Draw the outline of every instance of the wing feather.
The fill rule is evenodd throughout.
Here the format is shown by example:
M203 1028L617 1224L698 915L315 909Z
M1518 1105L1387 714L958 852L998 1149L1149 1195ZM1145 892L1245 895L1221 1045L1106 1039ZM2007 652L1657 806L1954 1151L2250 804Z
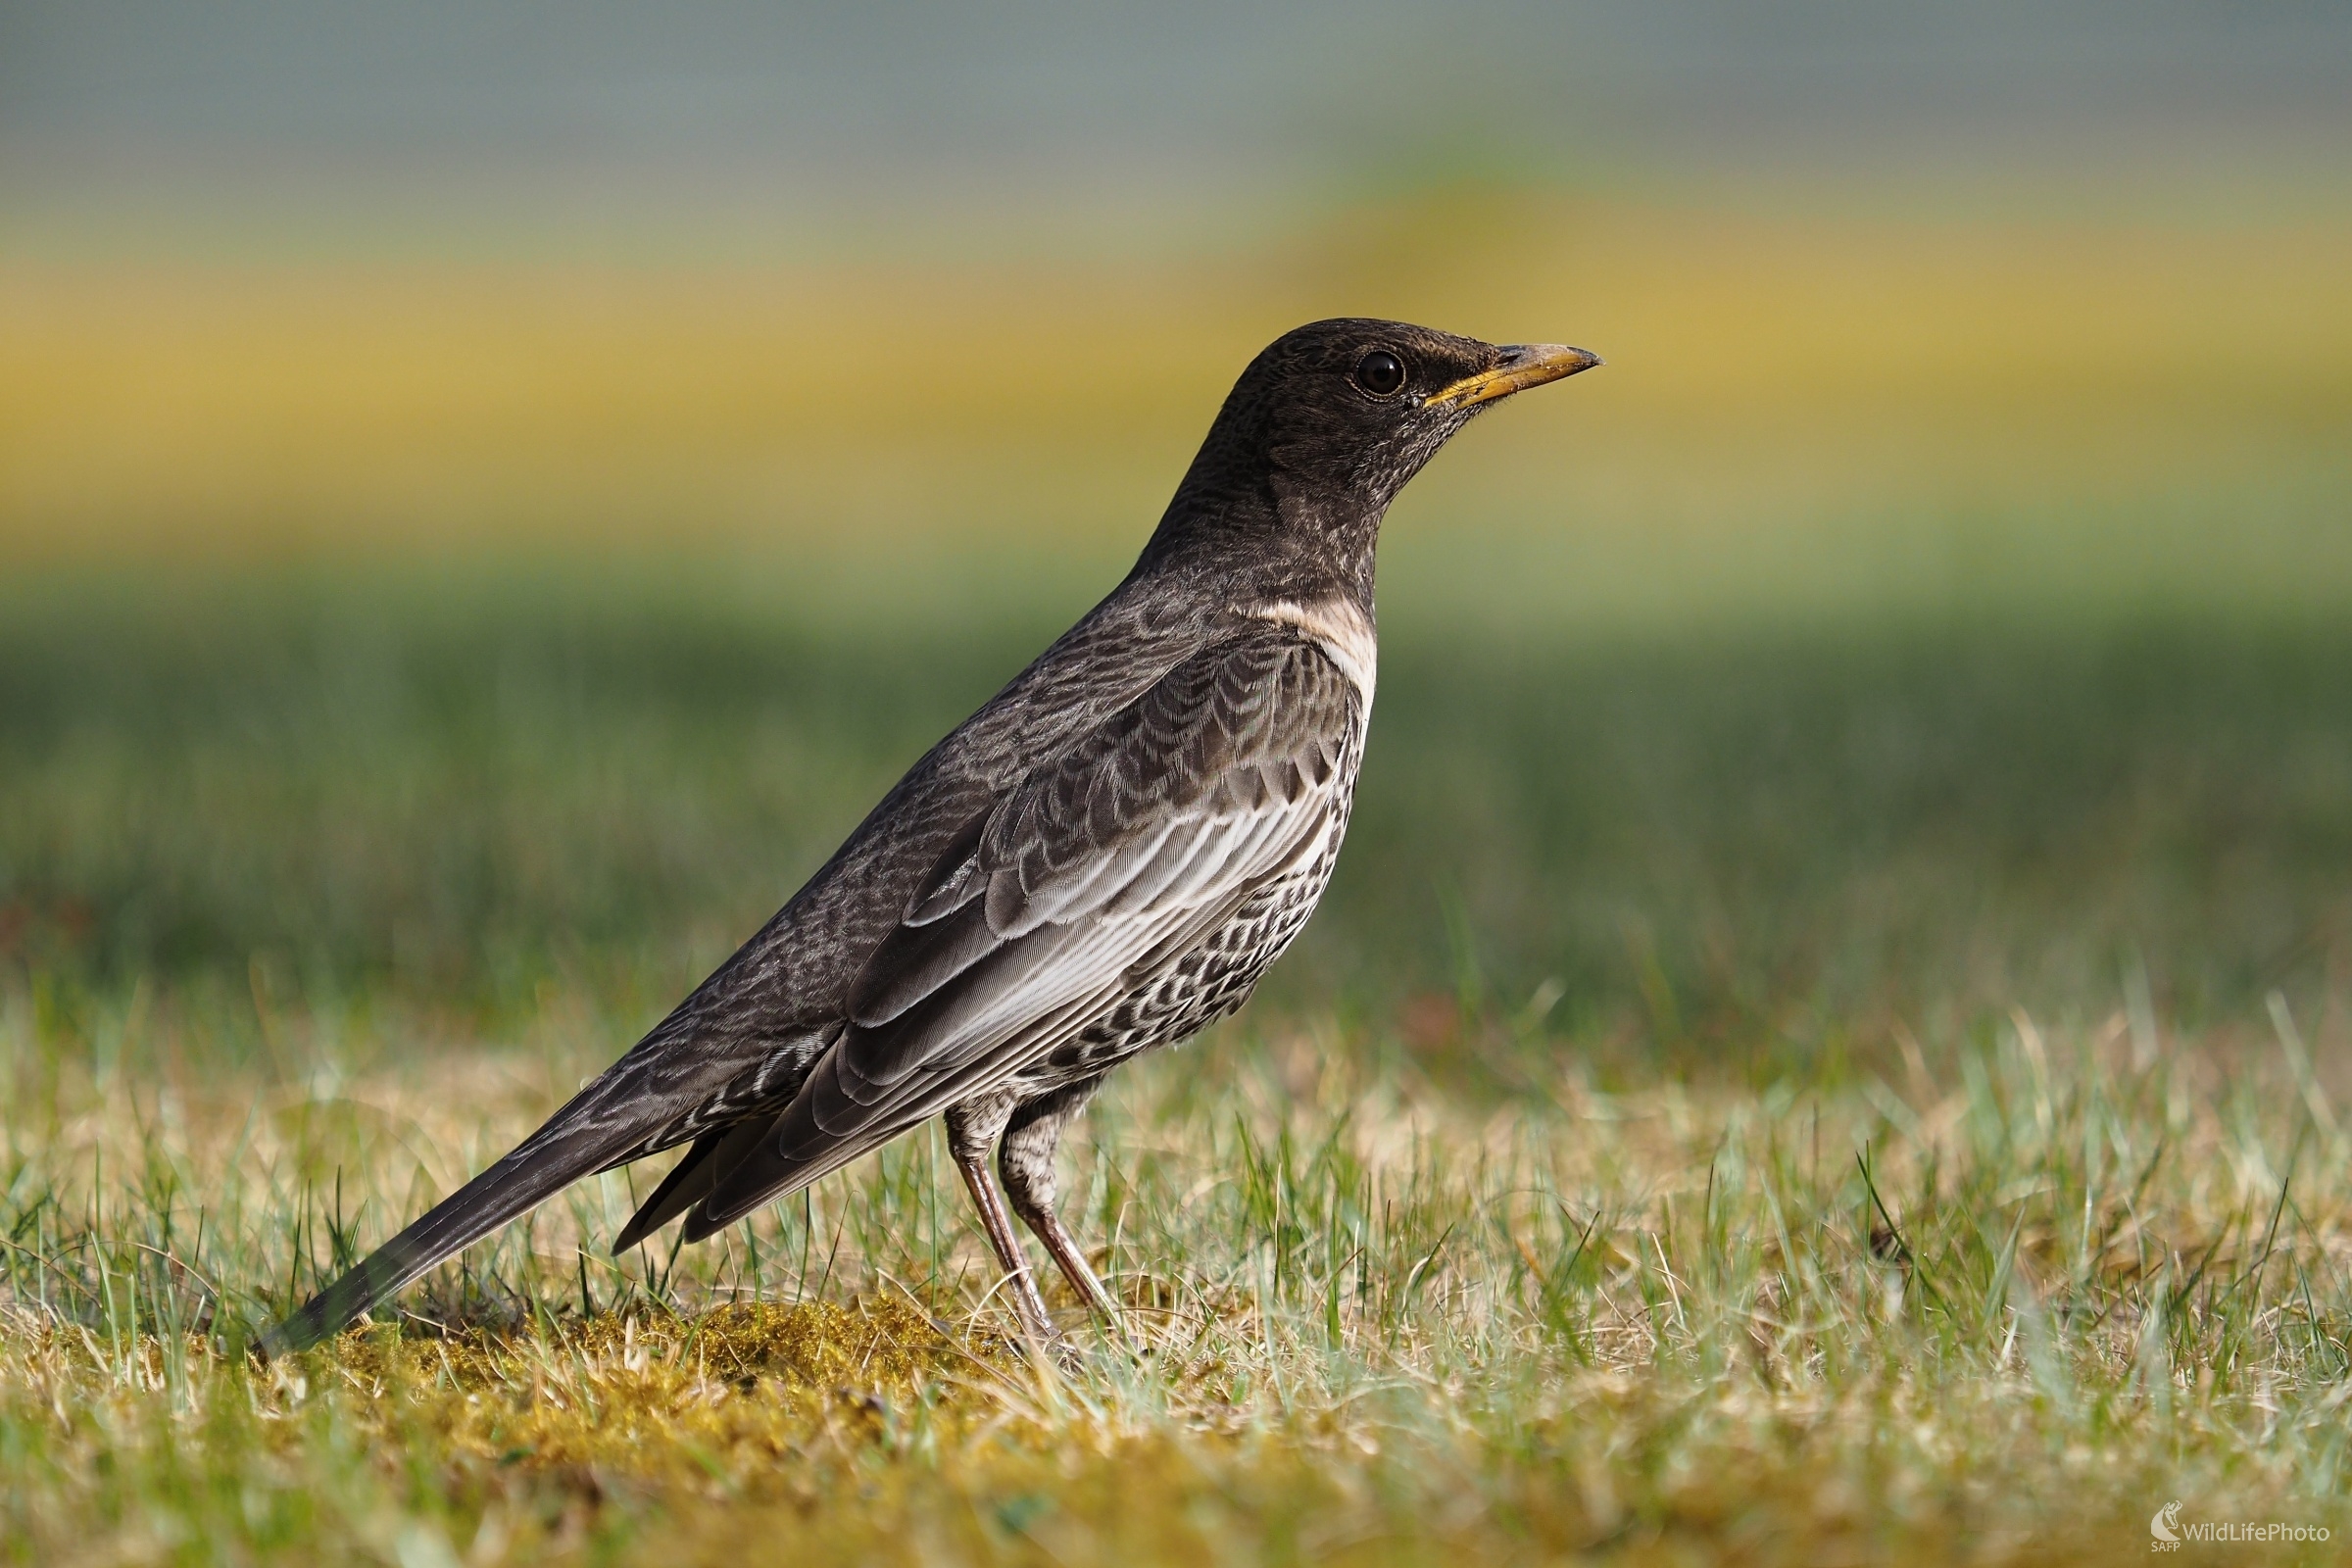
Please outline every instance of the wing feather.
M1114 1004L1148 958L1184 952L1217 930L1251 894L1313 851L1342 821L1341 760L1360 739L1365 710L1355 686L1316 646L1284 627L1250 628L1180 664L1134 702L1014 785L955 840L853 986L852 1025L820 1059L769 1137L718 1180L689 1220L689 1235L706 1233L845 1163L943 1108L1008 1077Z

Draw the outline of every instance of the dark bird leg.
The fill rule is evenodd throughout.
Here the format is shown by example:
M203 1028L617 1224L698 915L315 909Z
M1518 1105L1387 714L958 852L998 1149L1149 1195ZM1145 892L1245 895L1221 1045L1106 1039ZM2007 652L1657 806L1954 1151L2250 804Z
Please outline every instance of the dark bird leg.
M1011 1095L1001 1093L948 1110L946 1117L951 1152L978 1211L983 1227L1007 1279L1016 1308L1028 1333L1042 1345L1059 1345L1059 1335L1052 1324L1027 1258L1020 1246L1004 1200L990 1176L987 1159L1011 1115Z
M1090 1266L1078 1243L1061 1222L1056 1211L1057 1184L1054 1161L1062 1129L1093 1095L1102 1079L1098 1075L1018 1106L1011 1115L998 1157L1004 1188L1012 1208L1039 1238L1077 1295L1102 1316L1116 1323L1120 1316L1119 1304Z

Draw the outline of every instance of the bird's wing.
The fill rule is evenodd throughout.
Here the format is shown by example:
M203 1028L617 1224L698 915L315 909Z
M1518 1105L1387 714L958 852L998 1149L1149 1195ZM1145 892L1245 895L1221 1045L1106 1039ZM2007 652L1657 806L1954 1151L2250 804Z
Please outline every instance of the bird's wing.
M849 1028L820 1059L768 1136L717 1178L689 1222L688 1237L708 1233L845 1163L950 1104L987 1089L1083 1026L1152 970L1209 935L1257 890L1344 826L1345 760L1363 735L1362 696L1321 649L1287 627L1252 626L1195 655L1058 756L1045 760L964 826L864 966L850 994Z
M808 1012L814 996L774 969L781 950L813 940L855 953L867 917L836 900L824 874L649 1035L519 1145L270 1331L260 1345L271 1353L317 1344L448 1256L586 1175L691 1139L698 1145L628 1227L633 1239L701 1199L706 1215L730 1179L777 1146L760 1131L791 1132L810 1069L858 1042L828 1082L862 1084L888 1069L891 1024L903 1049L923 1035L970 1047L972 1029L948 1030L937 1013L957 996L980 1002L1019 991L1030 968L1108 974L1097 989L1116 991L1118 962L1069 944L1103 921L1133 933L1155 928L1130 907L1151 885L1134 862L1093 894L1073 879L1107 863L1076 856L1089 839L1132 857L1163 816L1170 832L1152 845L1169 882L1184 868L1172 860L1205 822L1236 826L1236 801L1258 803L1240 816L1266 826L1311 820L1349 724L1344 677L1289 632L1270 627L1189 662L1102 725L1056 750L1058 758L994 790L971 778L930 780L921 812L964 799L963 829L927 878L909 874L915 904L881 921L880 950L864 967L850 1019ZM959 959L939 951L973 915L1033 905L1052 918L1007 931ZM1063 1003L1027 1008L1029 1036L1001 1028L997 1046L1016 1050L1095 1000L1062 985ZM910 997L898 1019L875 1015L873 995L928 962L933 996ZM897 1130L871 1118L862 1142L823 1163L819 1175ZM867 824L906 835L906 825L887 799ZM1230 847L1200 861L1204 887L1218 864L1241 864ZM917 1087L968 1082L968 1077L915 1074ZM940 843L950 832L943 822L906 841ZM1190 929L1179 919L1159 944L1181 943ZM1264 839L1254 847L1261 860L1279 847ZM1196 923L1216 911L1194 901Z

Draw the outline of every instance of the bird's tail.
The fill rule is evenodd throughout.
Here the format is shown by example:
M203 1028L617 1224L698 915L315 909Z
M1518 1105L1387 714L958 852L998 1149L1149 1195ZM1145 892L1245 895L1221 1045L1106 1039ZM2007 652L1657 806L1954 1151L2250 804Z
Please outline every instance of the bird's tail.
M581 1105L577 1100L527 1140L262 1336L256 1347L267 1356L308 1348L324 1341L446 1258L585 1176L612 1163L611 1138L587 1137L572 1112Z

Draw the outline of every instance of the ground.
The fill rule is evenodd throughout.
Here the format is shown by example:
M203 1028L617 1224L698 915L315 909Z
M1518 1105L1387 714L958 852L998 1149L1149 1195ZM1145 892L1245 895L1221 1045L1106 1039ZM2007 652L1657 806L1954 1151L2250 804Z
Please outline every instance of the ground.
M1336 1032L1231 1038L1121 1087L1075 1156L1072 1204L1129 1310L1118 1326L1089 1324L1066 1298L1067 1360L1022 1347L934 1137L699 1253L611 1260L589 1250L626 1215L627 1184L607 1179L326 1349L260 1366L236 1343L263 1301L287 1301L365 1236L527 1126L555 1089L541 1070L441 1057L309 1086L177 1068L110 1096L82 1062L59 1063L18 1135L5 1400L11 1548L21 1560L716 1561L748 1551L868 1561L1544 1561L2137 1560L2156 1509L2342 1532L2347 1330L2342 1140L2328 1103L2290 1052L2133 1033L2129 1020L2047 1034L2023 1015L1889 1081L1864 1069L1608 1089L1527 1034L1479 1043L1525 1079L1481 1104L1447 1094L1406 1061L1373 1072Z

